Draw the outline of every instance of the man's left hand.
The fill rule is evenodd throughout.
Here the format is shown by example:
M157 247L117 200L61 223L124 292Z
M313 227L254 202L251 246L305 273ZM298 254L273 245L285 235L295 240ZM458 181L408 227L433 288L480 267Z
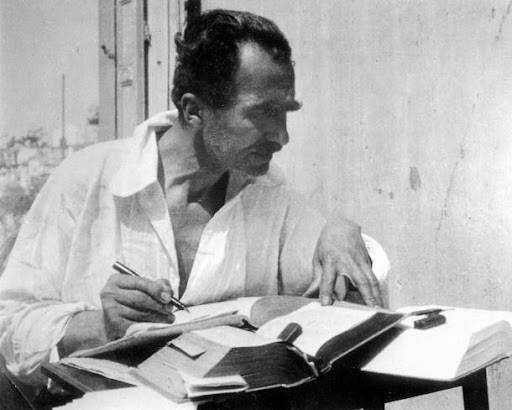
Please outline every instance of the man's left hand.
M371 268L371 261L361 234L360 226L346 219L327 224L322 231L318 241L313 261L313 268L315 280L315 284L319 284L319 296L322 305L329 305L333 303L333 298L341 300L345 297L346 291L345 277L349 279L358 290L366 304L370 306L384 306L378 281Z

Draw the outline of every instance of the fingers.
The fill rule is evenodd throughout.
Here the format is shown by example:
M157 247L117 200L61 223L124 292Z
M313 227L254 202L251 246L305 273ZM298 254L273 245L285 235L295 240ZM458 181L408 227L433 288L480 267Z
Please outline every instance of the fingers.
M146 278L129 276L118 274L114 274L109 280L115 290L115 297L118 301L130 306L141 306L147 309L160 310L160 306L165 305L170 302L173 293L168 281L163 280L153 281Z
M329 258L325 258L324 260L321 260L322 272L320 283L319 295L321 304L324 306L332 304L333 300L333 293L336 281L338 275L336 267L333 261Z
M153 281L146 278L129 276L120 274L112 274L100 294L101 300L103 307L105 326L106 332L109 339L114 339L124 335L127 328L134 322L171 322L175 319L172 313L173 306L169 304L172 296L172 290L168 281L164 280Z
M344 264L340 264L337 266L338 274L341 275L346 276L358 290L365 304L373 307L378 306L382 306L382 299L379 284L369 265L364 261L359 260L358 263L352 260Z
M154 312L164 314L171 311L172 308L173 307L155 300L144 292L133 290L123 290L112 295L111 298L117 303L124 306L144 312Z
M105 333L107 337L107 340L114 340L124 336L128 328L135 323L141 322L174 323L174 315L171 313L163 314L151 311L146 311L146 312L116 303L109 305L104 303L103 316Z
M353 284L358 290L366 304L370 306L383 306L383 300L378 280L372 270L372 261L369 255L368 251L361 237L361 246L359 247L360 251L356 254L354 264L351 271L352 275L347 275L351 280Z
M372 271L369 264L363 259L357 263L352 259L342 261L328 257L324 257L319 263L321 266L322 271L320 283L320 300L322 305L328 305L332 304L334 294L339 299L343 299L346 294L347 285L345 282L345 277L349 278L353 284L358 290L365 303L370 306L383 306L382 298L378 281Z
M158 280L157 282L146 278L121 275L115 275L114 279L120 288L138 290L143 292L150 296L155 300L167 303L172 293L171 288L167 281Z
M350 283L349 279L344 276L340 276L342 277L337 277L337 278L334 289L334 298L339 301L346 299L348 287Z
M355 284L364 300L367 305L372 306L383 306L383 301L378 280L371 269L371 265L365 261L359 263L358 268L362 271L362 275L358 275L358 280L354 280Z
M169 311L164 313L148 310L147 311L134 308L124 305L119 304L115 306L115 315L121 320L125 320L129 322L129 325L133 324L133 322L149 322L168 323L172 323L174 320L174 315ZM111 309L110 313L112 316L113 312Z

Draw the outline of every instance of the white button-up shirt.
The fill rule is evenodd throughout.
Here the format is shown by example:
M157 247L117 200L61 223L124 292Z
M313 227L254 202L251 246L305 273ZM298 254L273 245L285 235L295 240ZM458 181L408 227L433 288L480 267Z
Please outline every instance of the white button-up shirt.
M83 310L101 309L100 292L111 274L113 261L124 262L140 274L151 279L167 278L176 292L180 281L174 237L166 199L157 178L158 151L154 126L162 122L155 116L137 128L133 138L111 141L94 145L70 156L54 172L42 190L25 219L7 267L0 280L0 349L6 359L9 370L28 381L39 382L38 366L56 352L56 345L64 335L67 324L72 315ZM182 301L191 305L244 296L279 294L301 295L312 282L312 258L320 232L325 223L324 218L288 189L278 171L272 168L265 176L252 178L235 172L230 174L225 205L215 214L204 229ZM168 119L175 114L163 113Z

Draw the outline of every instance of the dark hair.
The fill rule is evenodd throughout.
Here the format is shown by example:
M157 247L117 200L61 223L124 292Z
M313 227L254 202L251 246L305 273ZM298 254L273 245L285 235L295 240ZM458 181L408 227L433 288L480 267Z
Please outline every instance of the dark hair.
M287 40L275 23L268 19L248 12L225 10L212 10L199 15L188 22L183 35L177 32L175 39L177 54L172 93L172 100L182 114L180 101L184 93L190 92L200 97L209 106L213 108L220 108L228 105L236 90L234 80L239 64L239 45L251 42L255 42L272 55L275 61L281 64L292 64L291 57L291 49Z

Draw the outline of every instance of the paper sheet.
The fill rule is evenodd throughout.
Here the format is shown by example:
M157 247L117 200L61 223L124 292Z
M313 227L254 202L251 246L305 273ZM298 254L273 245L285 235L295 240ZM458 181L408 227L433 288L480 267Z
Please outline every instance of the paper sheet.
M175 320L172 324L162 323L148 323L150 322L137 323L129 327L126 332L126 336L147 330L165 328L170 326L198 320L206 319L232 313L233 314L237 313L249 318L252 307L259 297L246 297L232 300L189 307L190 313L182 310L174 312Z
M192 410L197 409L197 404L188 402L180 403L174 402L148 387L138 386L126 388L109 390L105 390L87 393L81 398L73 401L59 408L59 409L74 410L106 409L111 410L129 410L152 409L179 410Z
M73 367L91 372L111 379L116 380L133 385L140 385L140 383L129 374L130 367L113 361L101 359L89 358L63 358L60 363Z
M203 330L194 331L191 333L196 333L202 337L220 345L230 347L251 347L260 346L276 342L276 338L271 339L249 331L229 326L222 326Z
M201 378L192 376L183 372L179 372L184 382L188 397L191 398L214 394L220 394L238 392L246 390L248 386L244 379L240 375L236 375L213 377L209 377Z

